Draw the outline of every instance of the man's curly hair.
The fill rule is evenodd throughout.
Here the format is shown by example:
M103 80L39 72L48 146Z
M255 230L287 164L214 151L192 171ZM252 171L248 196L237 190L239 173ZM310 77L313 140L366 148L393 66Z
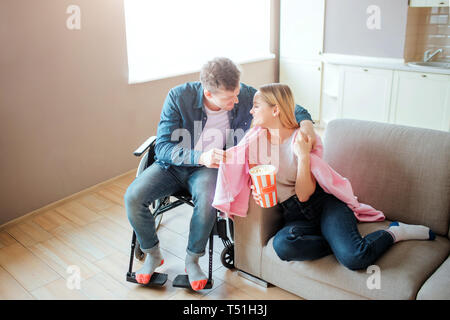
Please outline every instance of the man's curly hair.
M202 68L200 72L200 80L204 88L213 93L214 93L219 89L223 89L228 91L232 91L236 89L239 85L240 80L241 70L234 62L227 58L221 57L217 57L212 60L207 62Z

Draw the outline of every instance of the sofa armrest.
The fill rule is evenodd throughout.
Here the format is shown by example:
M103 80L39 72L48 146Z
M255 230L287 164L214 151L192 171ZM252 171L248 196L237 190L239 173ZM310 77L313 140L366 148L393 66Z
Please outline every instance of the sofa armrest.
M282 215L278 207L266 208L262 208L256 204L254 200L250 197L249 204L249 209L246 217L234 217L234 248L235 266L239 269L260 278L262 249L267 243L270 238L275 235L277 231L281 228L283 220Z
M448 257L436 271L427 280L423 285L419 291L417 295L417 300L450 300L450 257Z

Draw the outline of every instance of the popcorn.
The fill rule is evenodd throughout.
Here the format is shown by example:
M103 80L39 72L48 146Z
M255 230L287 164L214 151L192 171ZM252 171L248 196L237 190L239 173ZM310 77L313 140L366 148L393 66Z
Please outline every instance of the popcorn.
M277 203L276 177L276 167L272 165L260 165L256 166L249 170L251 177L257 193L261 196L260 206L264 208L269 208L275 206Z

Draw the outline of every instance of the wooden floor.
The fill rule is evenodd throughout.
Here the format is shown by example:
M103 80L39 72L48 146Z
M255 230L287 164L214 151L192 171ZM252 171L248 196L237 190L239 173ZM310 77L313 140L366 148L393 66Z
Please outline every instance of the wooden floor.
M184 273L184 259L192 208L184 205L165 213L158 233L165 263L158 271L168 273L169 279L163 288L148 288L126 282L125 277L128 267L132 230L127 218L123 202L125 190L135 177L132 172L81 194L49 210L30 215L15 224L0 228L0 299L244 299L300 299L299 297L273 286L264 288L237 275L237 271L232 271L222 266L220 256L223 246L219 239L215 237L213 271L214 285L212 289L198 292L172 287L172 282L177 274ZM208 255L200 259L204 271L208 271ZM78 269L81 280L79 288L75 284ZM135 260L135 271L142 263Z

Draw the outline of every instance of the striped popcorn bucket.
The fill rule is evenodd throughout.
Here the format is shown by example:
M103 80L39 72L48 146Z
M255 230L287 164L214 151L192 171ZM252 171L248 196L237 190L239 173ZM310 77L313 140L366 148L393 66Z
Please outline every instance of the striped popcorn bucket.
M249 172L251 176L253 184L255 187L257 193L261 196L260 206L264 208L274 207L277 203L276 177L276 167L272 165L260 165L252 168Z

